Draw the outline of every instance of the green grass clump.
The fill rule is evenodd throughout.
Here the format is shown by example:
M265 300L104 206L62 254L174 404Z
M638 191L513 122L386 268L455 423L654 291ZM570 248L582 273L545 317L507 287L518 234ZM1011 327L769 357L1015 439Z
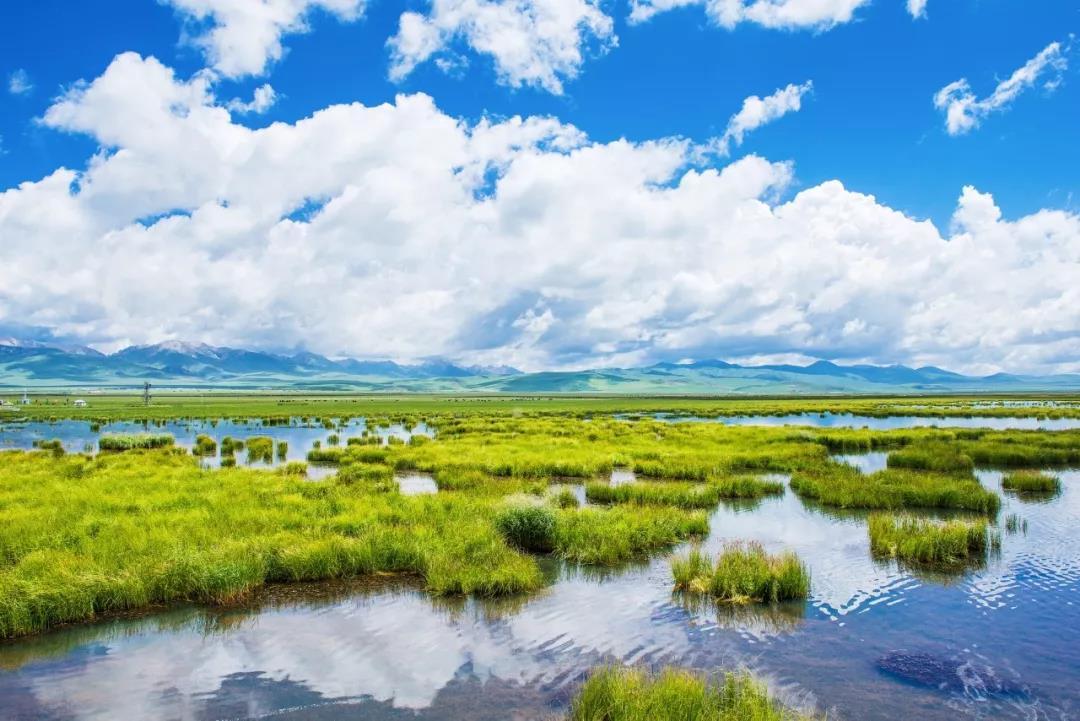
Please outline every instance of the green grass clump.
M108 434L100 437L98 443L100 451L119 452L140 449L152 449L172 446L175 438L169 434Z
M714 563L698 550L693 550L687 556L672 560L672 572L677 590L693 593L708 594L721 601L739 603L802 600L810 595L810 574L807 568L792 551L774 555L767 554L759 543L746 543L733 543L726 546Z
M248 438L246 442L247 454L248 463L257 462L273 463L274 442L272 438L267 436L253 436Z
M714 680L693 671L667 668L654 675L642 669L629 669L610 667L595 671L585 682L573 700L567 717L568 721L810 721L813 717L790 710L770 697L766 685L745 672L727 673Z
M281 465L275 470L279 475L292 476L307 476L307 463L300 461L291 461Z
M961 565L972 561L983 562L989 549L1000 544L999 536L990 532L986 519L938 521L904 515L872 514L868 520L871 553L878 557L891 558L914 565L947 567Z
M65 453L62 442L58 439L46 440L40 439L34 441L32 445L36 449L49 451L58 456Z
M586 498L591 502L601 504L632 504L642 506L652 505L669 506L688 509L705 509L714 507L723 499L746 498L757 498L767 494L783 493L783 484L748 476L722 478L701 483L669 482L650 483L640 482L615 486L601 482L593 482L586 485Z
M974 477L953 473L945 474L892 468L866 475L848 464L828 463L801 470L792 475L791 487L802 497L831 507L876 509L931 508L957 509L995 514L1000 506L1000 498L994 493L983 488Z
M1016 470L1004 474L1002 481L1002 487L1007 490L1019 493L1048 494L1059 493L1061 489L1060 477L1036 470Z
M556 515L551 509L541 505L526 504L528 505L511 505L499 512L495 519L496 526L505 539L513 545L526 551L546 553L555 549Z
M312 463L330 464L333 465L340 464L346 452L339 448L322 448L316 447L307 453L307 460Z
M217 450L217 442L211 437L204 434L199 434L196 438L192 451L193 455L200 456L211 456L216 454Z
M221 454L223 458L228 457L232 457L238 451L244 449L244 442L238 439L234 439L229 436L225 436L221 442Z
M285 441L277 441L276 448L277 458L279 461L283 461L287 458L288 450L288 443Z
M887 458L887 464L889 468L899 468L947 473L957 472L966 474L970 474L974 467L972 459L961 451L955 444L940 442L918 444L909 446L890 452Z
M708 519L703 512L688 512L677 508L616 506L604 509L586 508L559 511L556 529L555 554L567 560L585 564L614 565L638 558L649 552L669 547L694 536L702 536L708 533Z

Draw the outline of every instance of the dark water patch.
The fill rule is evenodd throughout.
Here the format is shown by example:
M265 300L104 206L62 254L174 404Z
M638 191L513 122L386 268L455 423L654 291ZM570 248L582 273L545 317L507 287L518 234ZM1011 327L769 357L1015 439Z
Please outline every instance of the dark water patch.
M980 698L999 696L1028 696L1029 689L1017 680L1002 677L990 666L978 659L960 653L948 654L923 650L901 650L889 651L877 660L877 668L884 673L905 682L945 692Z

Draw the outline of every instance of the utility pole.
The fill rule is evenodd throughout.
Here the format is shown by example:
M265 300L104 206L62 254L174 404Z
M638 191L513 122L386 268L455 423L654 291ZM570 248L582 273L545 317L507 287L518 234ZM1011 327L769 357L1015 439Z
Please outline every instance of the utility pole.
M145 406L149 407L151 400L151 393L150 395L151 384L148 382L144 382L143 398Z

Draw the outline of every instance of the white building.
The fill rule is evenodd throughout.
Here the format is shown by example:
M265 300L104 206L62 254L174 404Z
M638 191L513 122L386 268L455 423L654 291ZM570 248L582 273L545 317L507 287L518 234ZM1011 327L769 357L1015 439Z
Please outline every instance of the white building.
M73 405L78 408L82 408L87 406L87 402L85 400L81 399L76 399L78 400L75 400Z

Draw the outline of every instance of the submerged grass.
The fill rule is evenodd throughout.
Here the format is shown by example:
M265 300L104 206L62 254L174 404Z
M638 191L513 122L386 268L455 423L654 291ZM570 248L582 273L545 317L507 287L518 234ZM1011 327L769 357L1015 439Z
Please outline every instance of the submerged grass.
M972 561L983 563L990 548L1000 546L1000 536L990 531L986 519L938 521L905 515L873 514L867 519L871 551L877 557L890 558L914 565L936 567L950 567L961 566Z
M787 708L771 697L765 684L745 672L728 673L713 679L689 670L667 668L655 674L642 669L607 667L593 672L574 698L567 716L568 721L811 721L814 717Z
M699 594L707 594L721 601L737 603L770 602L806 599L810 591L810 572L793 551L770 556L758 543L733 543L726 546L714 562L698 549L691 550L686 556L673 559L671 565L676 590Z

